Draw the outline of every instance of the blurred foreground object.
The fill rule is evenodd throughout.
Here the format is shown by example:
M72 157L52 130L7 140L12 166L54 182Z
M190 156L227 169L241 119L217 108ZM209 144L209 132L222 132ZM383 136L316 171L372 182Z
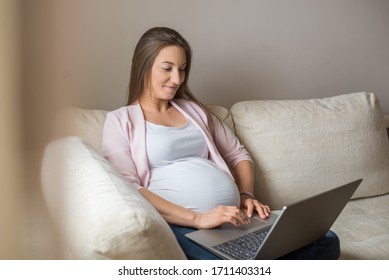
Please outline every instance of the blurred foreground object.
M22 190L24 174L21 129L20 92L21 88L20 63L20 2L12 0L5 0L0 2L0 39L1 43L0 48L0 126L1 130L0 143L0 176L1 180L0 189L0 221L1 225L0 240L0 259L19 259L23 257L22 248L22 231L23 213L22 209L23 205L23 194Z

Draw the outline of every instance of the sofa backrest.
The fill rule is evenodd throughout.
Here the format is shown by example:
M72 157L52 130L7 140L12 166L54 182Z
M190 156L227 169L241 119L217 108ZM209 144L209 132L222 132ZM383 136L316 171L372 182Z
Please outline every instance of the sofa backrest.
M236 134L252 155L255 166L255 193L260 200L270 205L274 209L355 179L364 179L354 198L378 195L389 192L389 145L386 129L389 125L382 114L377 97L370 93L355 93L328 98L307 100L259 101L244 101L233 105L230 111L220 106L209 106L210 110L234 130ZM100 152L103 125L107 111L101 110L88 110L76 108L69 108L58 115L57 137L78 136L87 141L95 149Z
M54 128L54 138L61 138L71 136L78 136L86 141L95 149L100 153L101 149L102 131L107 111L103 110L95 110L76 108L67 108L58 113ZM232 117L228 110L222 106L212 105L213 106L208 106L209 110L225 123L234 131L234 127Z
M355 93L321 99L280 101L246 101L235 104L231 109L236 133L253 157L255 166L255 189L256 195L259 199L275 208L279 208L284 205L360 178L364 180L352 198L373 196L389 192L389 144L383 115L381 111L377 97L370 93Z
M59 113L55 122L54 131L54 138L61 138L71 136L77 136L83 139L89 143L96 151L101 152L101 144L103 127L107 111L103 110L92 110L77 108L67 108Z

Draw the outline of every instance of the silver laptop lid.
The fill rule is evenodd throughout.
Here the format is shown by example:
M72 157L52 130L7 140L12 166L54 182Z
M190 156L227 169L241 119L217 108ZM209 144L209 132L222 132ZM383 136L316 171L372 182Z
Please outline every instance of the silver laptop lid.
M267 237L259 249L256 259L275 259L317 240L324 236L336 220L360 184L363 179L360 179L308 198L287 206L285 206L279 217L271 229Z

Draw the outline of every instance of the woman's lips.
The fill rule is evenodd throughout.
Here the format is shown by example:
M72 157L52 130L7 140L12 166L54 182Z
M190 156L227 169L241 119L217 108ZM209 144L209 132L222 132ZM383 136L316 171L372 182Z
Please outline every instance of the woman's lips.
M174 86L164 86L164 88L165 88L169 91L175 91L179 88L178 87Z

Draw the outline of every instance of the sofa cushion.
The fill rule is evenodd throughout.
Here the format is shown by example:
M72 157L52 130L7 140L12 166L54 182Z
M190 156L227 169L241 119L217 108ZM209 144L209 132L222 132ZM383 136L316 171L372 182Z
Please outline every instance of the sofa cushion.
M235 104L231 109L237 135L250 152L254 160L255 168L255 192L258 198L276 208L300 199L363 177L363 182L352 198L373 196L389 192L389 145L383 115L380 108L378 99L371 93L354 93L329 98L305 100L261 101L246 101Z
M384 117L385 121L385 123L387 130L388 138L389 136L389 115L385 115Z
M385 115L384 118L386 127L389 128L389 115Z
M75 259L185 259L185 256L178 244L174 235L165 221L159 214L139 193L136 189L87 143L78 137L67 137L53 142L46 148L42 168L42 184L48 205L63 234L66 246Z
M62 138L70 136L78 136L83 139L87 141L96 151L100 152L101 148L101 144L103 128L104 123L107 111L103 110L95 110L75 108L66 108L59 113L56 117L55 127L54 133L54 137L58 138Z
M374 259L389 260L389 194L380 196L356 199L348 203L343 211L336 221L332 228L340 238L341 242L341 259Z
M224 107L215 105L211 105L207 107L210 111L212 113L220 120L226 124L233 132L234 130L234 126L232 117L229 111L229 110Z

